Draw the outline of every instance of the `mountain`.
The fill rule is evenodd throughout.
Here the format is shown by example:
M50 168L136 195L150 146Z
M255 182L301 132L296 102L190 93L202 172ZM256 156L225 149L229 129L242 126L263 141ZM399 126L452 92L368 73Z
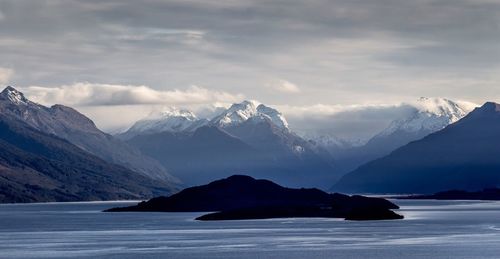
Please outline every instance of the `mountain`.
M313 139L314 143L329 151L335 162L336 167L340 174L345 174L355 169L362 164L387 155L398 148L403 146L413 141L418 140L432 133L440 130L464 117L476 106L466 102L457 102L442 98L429 98L421 97L416 103L408 104L409 111L406 117L392 121L388 127L370 139L363 145L357 145L343 141L330 141L330 142Z
M255 149L237 138L228 134L222 130L216 127L204 126L192 132L185 132L175 133L166 131L166 132L135 136L127 142L136 147L144 153L156 159L161 162L170 170L176 173L186 185L195 185L243 171L246 167L253 163L257 163L258 155Z
M33 127L27 123L2 112L0 116L0 202L36 202L59 201L106 200L129 199L141 199L157 195L163 195L171 193L171 189L157 181L115 164L107 162L52 134L45 133ZM13 105L29 105L30 103L18 95L8 95Z
M251 177L243 175L234 175L225 179L218 180L205 185L188 188L169 197L158 197L131 207L109 209L108 212L138 211L176 212L205 212L220 211L199 217L199 220L259 219L264 218L297 217L337 217L355 219L397 219L402 217L394 213L389 209L398 209L396 205L384 199L378 198L370 198L359 196L348 196L340 194L329 194L317 189L298 189L286 188L267 180L257 180Z
M161 164L154 160L141 154L140 151L120 140L99 130L91 120L72 108L61 105L55 105L51 107L46 107L28 100L21 92L8 85L0 94L0 112L4 115L14 119L23 121L35 129L45 133L55 135L68 141L82 149L109 162L118 164L151 178L160 181L175 191L179 182L175 177L171 176Z
M323 188L330 187L326 184L338 179L330 163L317 154L308 142L291 132L283 115L276 110L249 100L233 105L214 118L205 126L198 128L193 132L189 131L176 132L166 131L159 133L138 135L128 140L130 144L136 147L146 154L155 158L175 173L184 182L189 185L197 184L238 173L242 173L257 177L263 177L290 186L315 186Z
M116 135L120 138L126 140L138 135L151 134L165 132L193 132L198 128L208 124L208 119L199 119L193 112L186 110L174 108L157 113L154 113L144 119L137 121L132 127L122 134Z
M413 132L411 133L427 132L431 133L442 129L450 124L459 120L469 113L474 107L471 103L456 102L442 98L431 98L421 97L414 106L416 110L409 117L393 121L388 127L376 136L379 138L393 134L396 132Z
M500 105L490 102L476 109L460 120L435 133L431 134L424 138L410 143L396 150L387 156L365 164L342 178L332 189L338 191L362 193L421 193L425 194L454 189L470 191L500 186L500 161L498 157L500 150Z
M250 120L257 122L267 120L271 122L275 126L280 129L284 130L288 130L288 124L286 120L282 114L276 110L272 108L266 106L262 104L259 104L255 101L244 101L241 103L233 104L232 106L211 120L211 124L222 128L238 126Z
M326 181L339 179L330 160L321 155L310 143L291 131L285 118L280 112L270 107L250 101L245 101L238 104L234 104L228 109L220 115L214 118L211 122L212 125L217 125L233 136L237 137L257 150L260 155L268 158L268 163L263 162L259 165L262 171L267 171L271 168L285 177L293 177L293 181L277 182L291 186L304 186L326 188L323 184Z

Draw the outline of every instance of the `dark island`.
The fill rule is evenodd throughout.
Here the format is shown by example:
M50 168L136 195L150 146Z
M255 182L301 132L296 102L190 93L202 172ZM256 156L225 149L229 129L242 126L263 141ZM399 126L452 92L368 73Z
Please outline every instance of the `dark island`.
M398 197L398 199L424 199L447 200L500 200L500 189L496 188L490 188L488 189L484 189L480 191L476 191L474 192L470 191L456 190L445 191L430 195L415 195L402 197Z
M400 208L390 201L380 198L374 198L355 195L351 196L336 193L330 194L317 189L298 189L286 188L267 180L257 180L249 176L235 175L224 179L215 181L206 185L188 188L169 197L157 197L130 207L112 208L105 212L213 212L197 218L197 220L231 220L306 217L317 217L344 218L348 220L374 220L400 219L404 218L391 210Z

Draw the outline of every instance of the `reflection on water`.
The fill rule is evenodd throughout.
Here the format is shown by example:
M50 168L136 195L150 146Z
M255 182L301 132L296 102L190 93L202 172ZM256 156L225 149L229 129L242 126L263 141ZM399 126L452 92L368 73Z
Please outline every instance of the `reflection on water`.
M213 222L200 222L192 220L202 213L102 213L101 210L116 206L126 206L127 202L63 203L7 205L0 205L0 258L60 257L169 258L319 258L460 258L497 258L500 254L500 202L454 201L409 201L395 201L403 208L398 212L406 216L404 221L353 222L336 219L283 219Z

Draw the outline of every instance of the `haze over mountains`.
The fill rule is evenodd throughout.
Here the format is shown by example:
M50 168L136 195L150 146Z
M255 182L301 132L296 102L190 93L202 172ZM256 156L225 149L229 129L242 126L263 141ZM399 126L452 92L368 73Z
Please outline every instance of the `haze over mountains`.
M340 174L345 174L355 169L359 166L372 160L385 156L394 150L411 142L422 138L432 133L440 130L464 117L475 107L469 103L457 102L442 98L430 98L420 97L418 101L411 106L411 112L403 118L392 121L388 127L368 140L365 144L351 144L347 142L328 138L322 138L317 137L312 139L313 143L329 151L331 155L336 161L336 168Z
M429 135L420 140L412 142L396 150L389 155L365 164L342 178L332 189L338 191L372 193L431 193L453 189L464 190L480 190L484 188L500 186L500 161L497 156L500 152L500 105L489 101L481 107L476 109L460 120L435 133Z
M159 161L189 184L199 184L235 173L243 173L258 177L266 177L284 185L328 188L325 182L334 182L341 176L353 170L364 163L388 154L399 147L439 130L463 117L471 110L471 105L440 98L420 98L407 117L394 121L383 131L377 134L365 144L353 145L344 141L321 136L310 135L306 138L295 134L282 114L277 110L253 101L246 101L235 104L210 120L197 118L194 113L186 110L173 109L137 122L126 132L118 136Z
M246 101L233 105L210 121L197 120L188 112L174 114L162 117L151 125L162 125L151 134L151 130L147 129L140 133L136 131L145 121L139 121L128 131L119 136L123 138L134 135L127 142L161 162L170 170L175 171L177 176L188 185L198 184L239 173L273 180L288 186L318 186L324 188L328 187L326 183L336 181L339 176L335 172L332 164L316 153L310 143L296 135L289 129L287 121L279 111L261 104L251 101Z
M199 118L191 111L173 108L138 121L127 131L116 136L111 136L99 130L90 119L71 108L61 105L46 107L28 100L22 93L10 86L0 93L0 141L3 148L0 156L2 192L0 196L3 202L120 199L135 199L159 194L168 195L179 190L179 185L189 186L198 185L236 174L268 179L288 187L314 187L327 189L334 185L334 191L386 193L422 193L442 191L452 188L468 189L494 187L498 184L495 172L498 168L496 158L499 123L498 105L490 102L468 114L471 106L441 98L421 98L407 117L394 121L384 130L362 145L355 146L326 138L319 141L320 137L304 138L294 132L280 111L254 101L237 102L210 119ZM477 177L470 181L472 171Z

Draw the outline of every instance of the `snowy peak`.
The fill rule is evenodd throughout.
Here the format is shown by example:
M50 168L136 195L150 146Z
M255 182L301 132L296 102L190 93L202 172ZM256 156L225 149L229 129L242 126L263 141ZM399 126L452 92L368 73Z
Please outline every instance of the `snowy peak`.
M225 127L236 126L250 120L254 121L258 121L267 120L277 127L281 129L288 129L288 124L286 120L282 114L277 110L264 105L259 103L255 101L244 101L241 103L234 104L221 114L212 120L212 124L221 127Z
M255 101L242 101L244 102L234 104L210 121L206 119L200 119L192 112L188 110L180 109L173 107L160 112L154 113L143 119L137 122L128 130L118 136L123 139L129 139L138 135L166 132L178 133L181 132L193 132L199 128L207 125L211 125L222 128L230 126L235 126L247 121L257 123L264 120L269 121L278 127L288 129L288 125L282 114L275 110L259 103Z
M168 109L157 113L153 113L147 117L135 123L125 134L136 135L142 133L176 132L189 131L193 131L198 128L207 124L209 121L202 119L198 119L194 113L188 110L173 108Z
M444 116L450 118L451 122L456 122L467 114L473 109L475 105L470 103L460 102L462 103L452 101L444 98L434 98L420 97L415 105L415 106L420 112L433 114L437 116Z
M279 128L284 129L288 129L288 123L284 117L280 112L275 109L266 106L262 104L261 104L257 107L257 111L261 116L265 116L270 119L272 123L278 126Z
M409 105L413 108L413 112L408 117L393 121L384 131L379 134L379 136L386 136L398 131L407 132L412 132L416 133L421 132L426 132L431 133L442 129L448 125L459 120L468 114L475 106L475 104L464 102L456 102L442 98L430 98L422 97L417 100L417 102Z
M219 126L225 127L226 126L230 126L237 125L257 115L257 109L258 103L254 101L244 101L241 103L234 104L220 115L216 117L213 121Z
M184 109L170 108L171 109L164 110L160 112L151 114L147 119L159 119L178 118L184 118L187 120L197 120L197 119L196 115L192 112Z
M7 86L0 94L2 98L2 99L7 100L14 104L19 105L27 105L31 102L24 96L24 94L13 87L11 86Z

